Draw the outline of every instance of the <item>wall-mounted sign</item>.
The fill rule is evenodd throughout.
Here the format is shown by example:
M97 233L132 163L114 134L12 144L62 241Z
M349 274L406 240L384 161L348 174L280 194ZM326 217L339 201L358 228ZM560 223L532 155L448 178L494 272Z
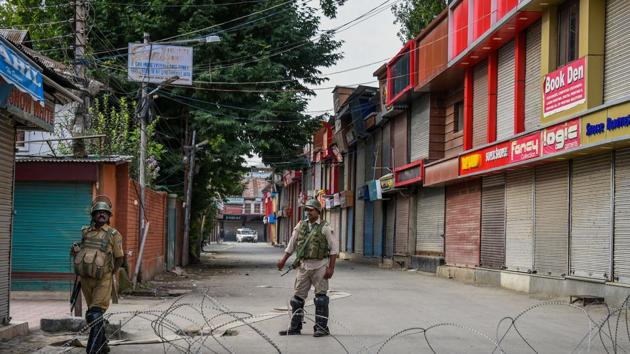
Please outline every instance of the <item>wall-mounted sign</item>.
M586 96L585 84L586 64L585 58L580 58L546 75L544 80L543 109L544 117L569 109L585 102Z
M8 83L13 85L21 91L29 95L35 101L43 105L44 99L43 78L41 72L22 56L17 53L11 48L3 42L0 42L0 76Z
M30 94L25 93L16 89L12 89L6 102L6 109L11 113L37 126L50 131L54 131L54 103L48 101L43 105L35 101Z
M192 77L193 51L192 47L172 46L153 44L129 43L128 54L128 79L132 81L154 83L161 83L176 76L180 78L172 83L174 84L183 85L192 85Z
M225 215L224 213L223 218L224 220L237 221L241 220L241 216L239 215Z
M573 120L555 125L542 130L541 135L543 146L543 154L546 155L574 149L580 146L580 119L573 119Z
M340 193L340 204L342 208L354 207L354 195L352 191L344 191Z
M333 197L333 206L336 207L340 206L341 204L341 202L340 193L335 193Z
M395 182L394 175L390 173L381 177L379 180L381 184L381 189L383 193L388 192L394 189L395 185Z
M581 133L582 144L591 144L630 135L630 104L626 103L618 106L612 107L607 110L602 111L591 114L582 118Z
M368 182L367 187L368 185L369 199L370 201L374 201L381 200L382 198L382 192L381 185L380 181L376 180L373 180Z
M401 167L395 169L394 174L395 183L395 187L400 187L417 183L421 182L423 178L423 173L424 165L422 160L418 160Z
M538 158L544 156L574 149L580 146L580 119L574 119L544 129L540 131L509 141L502 142L492 146L460 156L460 175L465 175L497 168L524 161Z

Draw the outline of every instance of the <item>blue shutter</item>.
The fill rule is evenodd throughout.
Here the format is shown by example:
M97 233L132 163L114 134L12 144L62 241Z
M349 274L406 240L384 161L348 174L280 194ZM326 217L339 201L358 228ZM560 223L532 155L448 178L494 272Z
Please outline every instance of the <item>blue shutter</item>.
M364 256L373 256L374 254L374 218L374 203L370 201L365 201L364 206L365 210L364 217Z

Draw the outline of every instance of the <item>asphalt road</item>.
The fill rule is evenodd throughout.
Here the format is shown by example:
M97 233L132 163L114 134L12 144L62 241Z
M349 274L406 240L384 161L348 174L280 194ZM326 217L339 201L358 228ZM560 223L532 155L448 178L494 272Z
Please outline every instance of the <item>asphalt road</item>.
M166 289L192 292L180 298L127 298L109 310L115 315L109 321L122 324L127 341L149 341L112 347L112 353L175 353L179 352L222 353L361 353L474 353L571 353L605 353L602 338L612 353L612 338L616 339L619 352L630 351L625 317L618 324L615 316L600 334L595 324L606 317L606 308L599 304L585 309L559 304L567 299L538 299L527 295L501 289L478 287L411 271L380 269L376 266L340 261L331 282L330 326L333 336L321 338L312 338L312 323L308 318L302 336L281 337L276 332L287 327L289 318L286 311L294 280L293 272L282 278L275 266L283 251L265 244L246 244L229 243L210 246L201 266L187 268L185 276L166 275L158 278L154 285ZM312 292L307 302L307 318L313 317ZM169 342L156 344L156 333ZM40 352L59 352L50 347ZM193 335L181 339L181 332ZM70 353L81 353L78 348Z

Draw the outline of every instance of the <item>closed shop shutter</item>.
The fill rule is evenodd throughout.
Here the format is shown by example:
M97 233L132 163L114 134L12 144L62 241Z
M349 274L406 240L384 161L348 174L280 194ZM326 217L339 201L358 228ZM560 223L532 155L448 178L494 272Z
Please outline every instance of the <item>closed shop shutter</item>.
M568 270L568 237L569 227L568 223L569 217L569 167L568 162L561 162L535 168L535 210L534 269L538 274L560 276L566 275Z
M405 112L394 119L394 131L392 132L394 141L393 140L394 150L394 167L399 167L404 165L408 163L407 156L407 116Z
M627 61L630 56L630 14L630 7L627 0L607 0L606 5L605 51L604 60L604 101L606 102L629 95L627 83L630 82L630 72L627 66Z
M13 192L14 170L15 130L13 126L13 121L7 119L6 117L0 116L0 325L9 323L9 308L11 261L12 236L11 231L13 212Z
M489 268L500 269L505 265L505 182L504 175L495 175L497 176L484 177L482 183L481 228L481 253L480 258L481 266Z
M383 153L382 162L382 167L392 167L391 163L392 157L392 153L390 141L391 141L391 123L387 123L383 126L382 139L382 155ZM387 169L381 171L381 174L388 174Z
M615 196L614 243L614 274L615 280L623 283L630 284L630 218L627 216L630 215L630 149L616 151L615 162Z
M446 187L446 202L445 257L446 263L451 265L470 266L475 266L479 265L480 248L480 231L481 187L478 180Z
M534 173L532 169L526 169L507 173L506 190L506 264L508 270L526 272L531 272L533 268L533 229Z
M540 125L540 120L542 112L542 91L541 62L541 22L539 21L527 29L526 34L525 87L525 131L537 129Z
M347 216L348 208L343 208L345 209L341 209L340 216L341 227L340 234L340 245L339 243L340 250L345 252L347 249L346 242L347 244L347 229L348 231L347 222Z
M514 40L499 49L498 55L498 72L497 95L497 139L500 140L510 138L514 133L514 97L515 73Z
M333 233L333 237L337 239L339 243L340 241L341 227L340 222L341 216L341 212L339 208L336 208L331 210L331 217L330 222Z
M82 226L89 224L89 210L92 194L92 187L90 183L22 182L16 182L15 205L16 214L14 220L15 229L13 246L12 269L14 273L29 273L34 274L32 279L13 279L11 287L15 290L69 290L72 284L71 280L43 281L47 274L66 274L70 276L73 272L72 263L68 256L68 246L81 239L80 232Z
M422 188L420 192L420 196L417 201L417 219L416 230L417 234L416 239L416 253L420 254L435 255L443 255L444 237L444 219L445 199L443 186L436 188Z
M315 163L313 166L315 179L313 189L318 190L322 189L323 183L321 163Z
M348 208L347 211L347 232L346 247L346 251L351 253L354 252L354 219L355 217L354 212L354 208Z
M373 136L371 136L366 140L365 145L366 149L365 154L365 175L364 180L366 183L371 180L375 179L375 157L376 159L375 150L375 140Z
M383 253L384 225L383 204L382 200L373 202L374 216L374 256L382 257Z
M430 103L430 98L429 94L423 94L420 98L414 101L412 105L411 130L410 139L411 137L410 156L410 160L413 161L428 158L429 150L429 125Z
M487 60L484 61L476 65L474 69L473 76L473 135L472 142L474 147L486 144L487 142L488 114L488 79Z
M373 245L374 239L374 228L373 230L374 222L374 203L367 200L364 203L365 208L364 217L364 250L363 254L366 256L373 256L374 249Z
M571 210L570 275L603 279L609 278L611 271L612 212L612 157L611 153L575 159L572 166L571 187Z
M359 198L359 192L365 184L365 144L360 143L357 145L356 174L356 201L354 210L355 210L354 248L354 252L358 254L363 254L364 218L364 200Z
M396 199L396 215L395 246L394 250L396 255L409 255L409 225L410 197L398 196Z
M392 199L385 201L385 257L392 257L394 253L394 240L395 232L396 210L396 202L394 198L390 198Z

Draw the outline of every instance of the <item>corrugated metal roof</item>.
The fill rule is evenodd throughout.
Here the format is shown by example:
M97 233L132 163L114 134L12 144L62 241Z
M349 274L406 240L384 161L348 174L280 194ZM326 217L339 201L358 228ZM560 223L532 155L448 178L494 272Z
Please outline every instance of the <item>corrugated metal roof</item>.
M0 29L0 36L4 37L12 42L22 44L27 40L29 39L29 35L27 30L7 29Z
M110 163L127 162L131 162L132 158L131 156L120 156L116 155L114 156L91 156L84 158L78 158L73 156L59 157L28 156L16 156L16 163L26 162L59 163Z

